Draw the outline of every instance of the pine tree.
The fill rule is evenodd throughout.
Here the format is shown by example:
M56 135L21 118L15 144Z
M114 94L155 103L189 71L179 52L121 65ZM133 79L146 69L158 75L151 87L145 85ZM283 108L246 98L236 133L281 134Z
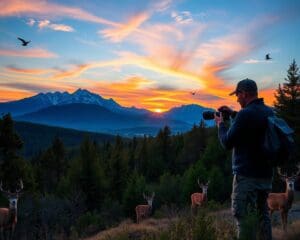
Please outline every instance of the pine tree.
M10 114L5 114L0 121L0 177L6 185L8 189L14 189L21 178L22 179L27 189L34 188L33 172L30 164L25 161L20 155L20 150L22 149L23 143L19 135L15 132L13 119Z
M8 158L14 157L18 155L17 152L22 148L23 144L22 140L21 139L17 133L15 132L13 124L14 124L10 114L8 114L3 116L3 118L0 122L0 141L1 157L0 162L3 161Z
M143 192L147 191L146 190L146 183L145 178L141 175L139 175L137 171L133 171L133 172L127 181L122 201L125 213L129 216L133 217L135 214L134 210L135 210L136 205L141 204L145 204L144 201L145 201L142 197Z
M300 91L300 77L298 71L299 69L294 59L287 72L287 78L285 78L285 83L279 85L278 89L276 91L275 96L276 100L274 104L277 114L283 118L288 122L290 126L294 128L299 126L299 117Z
M53 153L54 161L56 165L56 178L59 182L59 179L63 176L65 172L67 167L66 156L66 150L64 144L60 138L56 136L53 141L52 144L51 148Z
M297 65L295 60L293 60L289 67L287 71L287 78L285 78L285 83L282 85L279 84L279 86L275 94L275 100L274 104L276 112L279 116L286 120L290 127L295 130L296 142L297 146L296 149L297 153L295 158L299 160L300 154L300 82L299 69Z
M101 207L101 203L104 199L106 187L106 180L104 172L104 168L101 165L100 159L95 146L92 141L88 138L86 138L81 145L80 151L79 168L77 170L79 174L78 175L79 179L74 180L78 182L81 189L81 191L85 194L86 198L86 204L89 210L100 209Z
M113 198L117 199L121 197L124 190L124 187L126 183L128 171L128 162L126 162L126 158L124 154L125 153L123 140L120 136L116 136L115 143L112 149L112 152L109 164L109 177L111 190L110 193Z

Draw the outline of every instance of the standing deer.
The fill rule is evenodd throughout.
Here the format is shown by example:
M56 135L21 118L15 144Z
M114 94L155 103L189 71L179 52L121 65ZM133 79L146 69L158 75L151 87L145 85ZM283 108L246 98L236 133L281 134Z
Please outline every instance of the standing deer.
M270 212L270 216L272 217L273 212L276 211L280 211L283 229L285 231L286 231L287 223L288 213L292 205L294 198L294 183L300 171L298 165L298 169L297 173L289 177L285 174L281 174L280 168L278 168L278 173L282 180L286 182L286 191L283 193L270 193L267 200L268 205Z
M192 194L191 195L191 210L195 209L198 206L202 206L207 200L207 191L209 183L209 181L205 184L200 183L198 178L197 182L199 186L202 190L202 193L197 192Z
M23 187L23 183L21 179L19 185L19 187L14 193L9 191L3 190L2 184L1 180L0 186L0 190L3 194L9 201L9 208L0 208L0 223L1 239L4 239L4 235L6 231L6 239L12 239L17 221L17 203L18 199L22 193Z
M146 205L137 205L135 209L136 215L136 222L138 223L144 218L146 218L150 216L152 209L152 205L155 194L153 191L152 196L146 196L143 192L143 196L145 200L146 200L148 204Z

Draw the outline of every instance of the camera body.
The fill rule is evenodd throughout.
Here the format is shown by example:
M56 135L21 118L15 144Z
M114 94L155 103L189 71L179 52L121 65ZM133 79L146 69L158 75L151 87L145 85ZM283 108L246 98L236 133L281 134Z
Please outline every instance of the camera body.
M211 120L215 118L215 113L216 115L216 116L220 116L220 113L222 113L222 118L223 116L224 121L226 121L230 119L230 117L234 118L237 112L233 111L233 110L226 106L223 106L219 107L217 112L211 111L203 111L202 115L204 120Z

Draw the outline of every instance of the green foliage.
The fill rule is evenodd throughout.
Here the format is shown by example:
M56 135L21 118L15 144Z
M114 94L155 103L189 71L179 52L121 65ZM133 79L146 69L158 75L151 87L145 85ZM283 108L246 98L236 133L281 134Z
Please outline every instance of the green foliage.
M110 189L110 196L115 199L122 199L122 194L125 187L129 169L128 166L128 158L125 157L125 148L123 140L120 136L117 136L115 140L114 146L112 147L112 151L111 156L108 163L108 174Z
M146 183L145 178L137 173L137 171L134 171L127 181L126 187L124 192L123 201L124 210L127 216L135 217L135 207L139 204L144 204L145 200L143 199L143 195L146 191Z
M35 183L34 179L32 166L28 163L20 156L19 152L24 144L21 139L14 129L14 124L10 114L6 114L8 115L4 115L2 119L0 119L0 178L3 182L3 187L11 191L15 191L20 179L22 179L24 184L29 191L35 189Z
M300 155L300 82L299 69L297 65L295 60L293 60L289 67L287 71L287 78L285 78L285 83L279 85L278 89L276 90L274 106L277 114L281 117L286 120L290 127L295 130L295 138L297 146L296 149L296 153L294 157L294 162L291 163L291 165L295 165L295 163L299 161ZM290 168L293 166L288 166L286 167Z
M213 166L215 167L212 167L208 175L210 176L207 178L211 179L208 190L208 198L209 200L213 200L221 202L228 201L229 198L230 200L230 191L232 183L232 175L228 175L231 177L226 176L222 170L222 168L218 166Z
M51 146L44 152L35 158L32 162L35 167L35 174L39 184L39 188L42 193L55 193L57 186L61 179L64 175L67 169L66 150L62 141L56 136L53 141Z
M75 225L75 228L79 236L83 237L88 236L94 233L95 233L101 229L101 225L103 225L104 218L103 220L100 215L96 212L86 212L86 213L80 216L77 221Z
M106 195L107 186L107 182L102 163L97 153L95 144L87 137L83 142L80 149L80 155L77 159L72 162L67 174L67 177L62 179L59 186L61 195L63 189L67 190L65 196L73 192L80 192L84 194L85 198L85 204L89 210L99 209L101 208L101 204Z
M21 149L23 145L23 143L21 139L14 129L14 124L10 114L7 114L3 116L3 117L0 121L0 143L1 157L0 162L8 159L17 155L17 151Z
M173 205L182 206L183 204L184 199L182 198L182 194L181 185L182 187L181 181L181 177L178 175L171 175L170 173L166 172L160 177L160 181L158 186L156 189L156 196L155 200L158 204L158 206L161 205L166 205L170 206Z
M198 161L198 162L187 169L183 176L182 188L182 192L185 197L186 201L190 204L190 195L195 192L200 192L201 190L197 182L199 178L200 183L201 182L205 182L205 184L208 180L208 173L206 169L203 165L202 161Z
M98 155L96 151L95 145L88 138L84 140L81 146L80 159L80 169L78 169L80 172L80 178L77 180L81 189L81 191L85 193L88 209L92 210L93 209L99 209L101 205L102 199L104 199L106 188L106 178Z

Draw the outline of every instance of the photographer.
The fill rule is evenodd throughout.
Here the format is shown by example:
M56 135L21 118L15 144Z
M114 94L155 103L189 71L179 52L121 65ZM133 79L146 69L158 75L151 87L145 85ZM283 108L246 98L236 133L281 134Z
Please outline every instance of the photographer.
M242 109L235 116L229 129L224 122L222 112L233 112L230 108L223 106L223 110L219 115L215 114L215 120L218 127L219 140L224 148L229 149L233 149L232 160L233 179L232 200L232 212L237 224L238 233L237 235L238 239L247 237L247 239L256 239L256 229L251 229L251 236L249 236L249 226L244 226L250 213L258 214L259 220L258 228L259 239L269 240L272 239L272 234L271 223L268 210L267 201L268 193L271 191L273 171L272 167L268 165L268 161L262 149L264 135L267 125L267 117L273 115L272 109L264 104L263 98L258 98L257 86L254 80L245 79L238 82L236 90L229 95L236 95L237 99Z

